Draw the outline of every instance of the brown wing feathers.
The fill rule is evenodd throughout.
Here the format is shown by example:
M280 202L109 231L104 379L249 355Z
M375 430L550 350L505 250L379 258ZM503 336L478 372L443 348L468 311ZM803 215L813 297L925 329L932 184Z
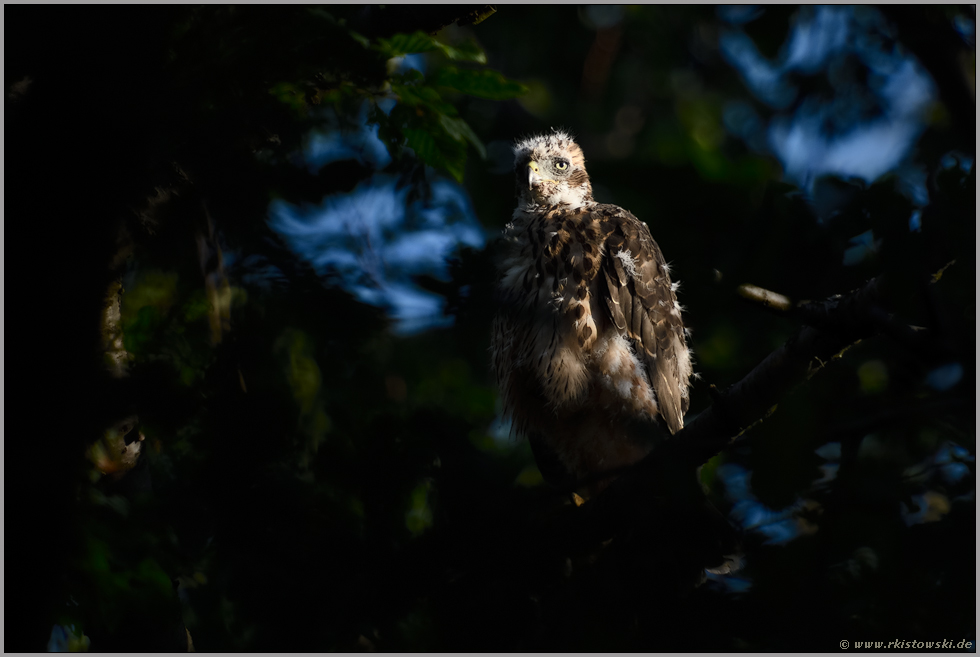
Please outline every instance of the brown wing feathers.
M606 240L606 252L603 268L607 289L606 303L613 324L634 341L647 369L651 384L656 394L659 411L672 434L683 428L683 415L688 400L682 393L676 345L685 345L682 322L663 256L645 225L629 213L616 208L618 212L605 220L617 223L616 227Z

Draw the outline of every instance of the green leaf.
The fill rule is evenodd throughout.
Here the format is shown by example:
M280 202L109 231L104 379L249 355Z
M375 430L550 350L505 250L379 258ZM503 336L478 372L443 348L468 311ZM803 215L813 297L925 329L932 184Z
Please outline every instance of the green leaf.
M474 146L482 159L486 159L486 149L482 142L467 123L461 118L447 116L442 113L439 117L440 123L447 133L459 142L468 141Z
M403 56L407 54L430 52L437 49L436 40L430 36L420 31L413 34L397 34L388 39L379 39L378 50L388 58Z
M433 87L422 85L412 85L392 84L391 88L393 93L398 97L400 103L410 107L425 107L439 114L447 114L453 116L457 114L455 106L443 100L437 91Z
M469 41L462 44L458 47L453 47L437 42L440 49L450 60L459 61L468 61L483 64L487 64L487 59L485 54L479 46L474 41Z
M367 49L370 45L370 40L362 35L358 33L353 31L348 31L352 39L353 39L363 47Z
M486 57L482 50L474 42L468 42L457 47L449 46L420 31L411 34L397 34L389 39L380 39L377 48L385 57L390 58L412 54L438 51L443 53L448 59L456 61L469 61L483 64L487 62Z
M300 89L295 85L287 82L282 82L275 85L269 89L269 93L295 110L301 112L305 112L307 108L306 104L304 91Z
M508 79L497 71L482 69L458 69L454 67L443 67L432 77L432 84L451 88L459 92L474 96L491 100L504 100L521 96L527 92L528 88L518 82Z
M409 507L405 517L405 524L414 537L421 535L424 531L433 526L433 515L430 503L428 498L431 485L430 481L423 481L411 493L410 498Z
M467 143L472 144L482 159L486 157L486 150L482 142L469 125L463 120L439 110L438 105L448 105L443 102L433 103L421 98L428 95L417 88L409 91L387 117L380 116L376 117L379 127L379 136L393 146L404 139L405 145L413 150L418 158L427 165L443 170L453 177L457 182L462 182L467 152ZM412 102L403 102L407 96ZM455 108L449 107L455 115Z
M392 76L390 81L393 83L409 84L410 83L419 83L424 80L424 76L418 69L410 68L402 73L398 74Z
M413 149L418 157L428 165L445 170L458 182L462 182L465 162L465 146L453 139L437 139L439 131L435 131L415 128L406 128L402 131L406 138L407 146ZM444 131L442 136L449 136Z
M153 339L157 330L162 322L162 314L155 306L142 306L135 318L126 322L123 328L123 340L125 349L134 354L141 354Z

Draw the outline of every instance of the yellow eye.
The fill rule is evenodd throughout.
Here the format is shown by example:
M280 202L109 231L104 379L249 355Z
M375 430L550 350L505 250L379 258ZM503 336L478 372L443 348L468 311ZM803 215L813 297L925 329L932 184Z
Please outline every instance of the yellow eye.
M557 160L554 165L556 170L563 171L567 169L568 165L567 161L563 160Z

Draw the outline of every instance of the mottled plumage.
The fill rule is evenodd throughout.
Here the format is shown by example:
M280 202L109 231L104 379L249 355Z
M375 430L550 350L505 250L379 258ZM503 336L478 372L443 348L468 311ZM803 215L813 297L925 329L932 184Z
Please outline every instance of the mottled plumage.
M655 431L650 425L659 419L672 434L681 429L688 404L688 381L693 371L679 306L666 261L646 224L621 207L594 202L582 151L567 134L558 131L515 144L518 206L503 235L506 243L499 289L501 304L493 329L493 365L506 408L518 431L531 439L544 475L566 474L578 480L634 463L649 452ZM561 467L548 473L543 452L555 456Z

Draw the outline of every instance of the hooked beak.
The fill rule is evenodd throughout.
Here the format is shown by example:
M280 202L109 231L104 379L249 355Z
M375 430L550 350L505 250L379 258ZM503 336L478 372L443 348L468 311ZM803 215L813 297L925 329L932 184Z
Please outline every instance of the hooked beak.
M532 190L535 185L543 180L539 173L539 165L533 160L527 164L528 184L528 189Z

